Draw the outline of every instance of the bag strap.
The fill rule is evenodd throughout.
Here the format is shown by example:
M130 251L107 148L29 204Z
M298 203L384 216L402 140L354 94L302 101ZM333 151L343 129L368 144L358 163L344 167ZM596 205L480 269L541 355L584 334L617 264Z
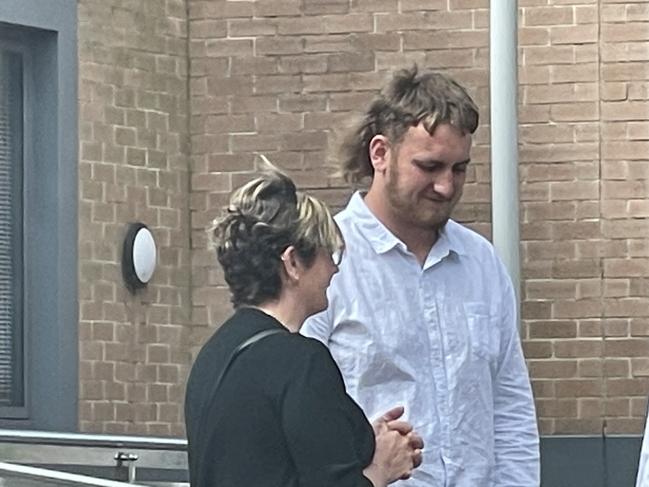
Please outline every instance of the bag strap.
M208 397L209 399L202 409L201 415L201 419L199 424L205 426L208 412L211 408L217 392L225 376L235 359L246 349L255 343L267 337L280 333L289 333L283 329L271 329L269 330L264 330L253 335L241 343L232 351L216 381ZM204 427L201 440L198 444L202 443L201 453L201 461L199 465L203 465L204 457L207 452L208 442L210 432ZM201 481L198 485L204 485Z
M285 330L275 329L261 331L255 334L243 342L236 348L233 351L229 357L223 369L217 379L211 394L209 404L211 404L214 399L216 392L224 378L225 375L238 355L250 346L266 337L279 333L285 332ZM200 424L204 424L203 420Z

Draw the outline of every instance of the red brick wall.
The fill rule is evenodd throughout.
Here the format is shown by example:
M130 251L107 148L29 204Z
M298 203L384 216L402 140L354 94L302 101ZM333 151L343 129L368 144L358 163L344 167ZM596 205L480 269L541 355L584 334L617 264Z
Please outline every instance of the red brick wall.
M184 378L196 350L230 312L229 297L204 230L220 211L232 189L255 174L255 154L261 152L290 173L300 185L339 209L352 191L332 174L338 137L395 69L413 64L444 70L465 84L481 106L482 117L464 198L454 216L489 237L490 233L489 96L488 0L150 0L138 2L80 0L80 235L81 428L88 430L180 434ZM639 432L649 385L649 160L649 99L647 62L649 55L649 1L519 0L519 106L523 340L537 401L541 431L547 434ZM124 290L119 273L120 246L126 222L139 218L151 225L161 246L160 266L149 289L133 298Z
M188 117L186 9L184 0L150 0L133 2L79 0L79 106L80 110L79 187L80 191L79 212L80 400L79 421L81 430L117 433L182 434L182 415L183 383L189 361L187 334L190 312L188 172ZM122 243L127 223L140 220L150 227L158 245L158 267L148 288L132 297L122 283L120 264Z
M649 327L647 244L648 240L649 153L647 144L649 112L646 61L649 57L649 2L591 1L571 1L549 6L546 2L521 2L520 69L521 92L520 129L521 188L524 279L525 348L535 389L541 429L544 433L636 433L642 430L648 389Z

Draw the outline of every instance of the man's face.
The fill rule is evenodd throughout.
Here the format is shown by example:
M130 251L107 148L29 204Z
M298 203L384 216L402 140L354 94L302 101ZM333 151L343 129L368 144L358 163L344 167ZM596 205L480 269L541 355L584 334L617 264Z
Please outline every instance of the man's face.
M440 124L431 136L421 124L408 130L400 144L389 151L389 161L385 173L385 192L390 213L404 222L424 230L439 230L444 226L461 196L466 177L466 170L470 159L471 135L449 124Z

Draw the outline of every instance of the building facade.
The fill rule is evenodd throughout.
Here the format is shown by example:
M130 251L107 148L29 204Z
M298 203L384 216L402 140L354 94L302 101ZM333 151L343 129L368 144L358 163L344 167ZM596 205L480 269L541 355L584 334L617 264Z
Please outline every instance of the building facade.
M446 71L465 84L481 108L482 121L476 137L465 193L454 217L490 237L489 56L489 0L8 0L0 9L0 48L13 52L45 32L58 31L58 47L69 36L74 42L73 66L62 65L63 53L51 61L60 74L73 71L78 92L67 102L60 77L50 105L25 102L24 111L31 113L34 140L41 116L75 118L58 140L62 148L73 140L74 157L59 154L59 166L74 169L59 194L46 188L38 194L41 206L61 206L61 198L74 199L56 214L74 218L63 231L38 205L24 207L62 234L56 249L60 265L43 277L58 278L28 294L15 309L29 309L49 288L69 311L66 316L45 311L22 320L27 338L55 329L75 346L59 354L74 364L58 372L39 362L38 346L26 339L21 347L30 406L40 403L38 388L64 374L61 387L75 397L60 405L70 414L60 425L29 418L29 407L23 408L22 419L7 417L3 423L99 432L182 436L184 382L197 349L230 312L228 292L207 241L206 226L218 215L231 190L255 175L256 154L262 153L294 177L299 186L340 209L352 191L335 175L334 149L341 132L368 103L393 70L414 64ZM546 435L639 433L643 427L649 381L649 1L587 0L519 0L519 93L519 153L522 279L522 339L535 394L541 432ZM150 285L133 295L124 286L120 269L122 244L128 222L141 221L151 228L159 248L158 265ZM55 5L49 18L40 18L24 6ZM40 162L24 157L25 175ZM32 230L33 237L45 242L50 234ZM48 76L33 69L32 77L48 81ZM29 270L38 263L27 260L22 268Z

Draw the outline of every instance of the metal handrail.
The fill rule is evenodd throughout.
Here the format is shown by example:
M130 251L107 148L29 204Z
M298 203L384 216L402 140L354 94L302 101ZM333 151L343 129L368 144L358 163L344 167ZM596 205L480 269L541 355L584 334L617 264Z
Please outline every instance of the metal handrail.
M0 462L0 478L4 475L9 475L13 477L26 478L33 480L38 480L73 486L98 487L133 487L142 484L127 483L70 473L36 467L23 466L4 462Z
M120 435L95 434L48 432L44 431L24 430L0 429L0 443L25 443L30 444L84 446L97 447L134 448L153 450L178 450L185 451L187 447L187 440L176 438L152 437Z

